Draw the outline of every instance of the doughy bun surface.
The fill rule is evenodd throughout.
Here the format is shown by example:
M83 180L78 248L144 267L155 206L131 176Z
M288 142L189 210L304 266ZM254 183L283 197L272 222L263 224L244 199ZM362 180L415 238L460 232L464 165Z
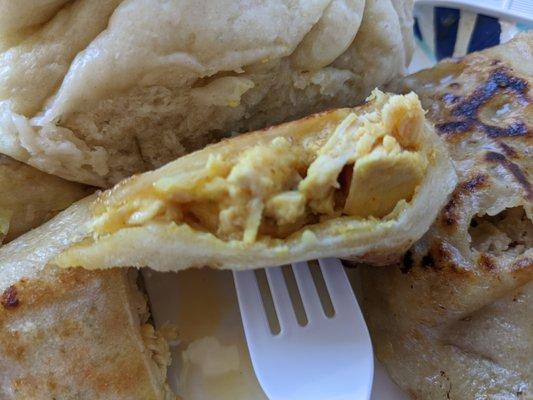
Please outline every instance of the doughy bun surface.
M297 2L278 0L259 3L248 0L200 1L196 0L152 1L145 0L96 2L91 0L42 2L26 1L15 6L4 0L0 4L0 67L4 72L0 79L0 151L47 172L69 179L100 186L109 186L134 173L158 167L176 158L236 132L246 132L329 108L358 104L376 87L400 75L410 60L413 42L410 34L412 1L317 0Z

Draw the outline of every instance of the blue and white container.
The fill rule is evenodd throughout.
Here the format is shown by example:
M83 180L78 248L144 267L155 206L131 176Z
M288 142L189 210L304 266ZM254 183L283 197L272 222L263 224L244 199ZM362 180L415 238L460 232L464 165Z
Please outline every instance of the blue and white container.
M419 48L427 59L425 64L431 64L448 57L460 57L472 52L503 43L509 40L519 32L524 30L533 29L533 0L417 0L415 4L415 24L414 29Z

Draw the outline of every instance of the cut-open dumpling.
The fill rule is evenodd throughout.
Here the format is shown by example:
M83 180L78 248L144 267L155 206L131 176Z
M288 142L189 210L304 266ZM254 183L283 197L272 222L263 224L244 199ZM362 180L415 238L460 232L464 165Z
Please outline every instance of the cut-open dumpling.
M87 237L62 254L56 261L63 266L83 266L89 268L105 268L119 265L146 266L163 270L176 270L194 266L210 266L224 268L262 267L316 257L339 256L375 263L385 263L395 259L425 232L455 185L456 177L443 145L424 116L424 112L416 95L388 95L376 90L363 106L352 109L340 109L311 116L301 120L234 138L179 159L155 171L134 177L101 194L91 205L91 217L85 226Z

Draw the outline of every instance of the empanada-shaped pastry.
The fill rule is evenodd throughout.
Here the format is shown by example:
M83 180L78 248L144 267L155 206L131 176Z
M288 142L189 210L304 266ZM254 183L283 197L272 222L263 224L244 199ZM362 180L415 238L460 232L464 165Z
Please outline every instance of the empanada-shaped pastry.
M8 400L45 399L143 399L164 400L172 398L165 382L169 358L166 343L146 321L149 315L146 302L135 281L136 272L129 269L102 271L88 271L81 269L60 269L56 267L44 268L49 259L74 239L82 221L88 217L82 212L87 209L78 204L51 223L44 225L0 248L0 380L0 398ZM4 156L0 156L0 239L10 240L42 223L78 199L88 194L91 188L52 176Z
M460 182L429 232L406 254L400 268L367 268L363 270L366 314L378 358L383 362L396 382L416 399L530 399L533 395L533 235L533 193L531 179L533 160L533 104L533 33L527 33L507 44L457 60L445 61L433 68L403 79L395 88L401 91L415 90L429 109L428 116L448 146L459 175Z
M59 217L0 248L0 372L0 398L5 400L48 399L126 399L169 400L174 398L166 385L166 369L169 362L168 346L147 322L149 315L145 299L136 286L136 271L129 269L101 271L88 271L81 269L60 269L56 267L45 267L49 259L70 243L77 236L80 227L79 222L86 218L85 200L62 213Z
M307 1L277 0L262 1L242 0L104 0L26 0L22 1L0 0L0 151L44 171L75 181L106 187L137 172L153 169L237 131L245 132L289 120L322 110L359 103L375 88L400 75L409 63L412 51L412 0L311 0Z
M318 257L338 256L379 264L393 261L428 229L456 182L456 176L443 145L424 116L424 112L416 95L397 96L375 91L364 106L352 109L340 109L310 116L304 119L231 139L179 159L155 171L134 177L99 195L91 206L91 216L85 227L85 238L62 254L56 261L63 266L83 266L87 268L106 268L125 265L163 270L176 270L196 266L210 266L220 268L248 268L269 266Z
M86 196L91 192L91 188L50 175L0 154L0 243L11 240L27 231L40 225L76 201Z

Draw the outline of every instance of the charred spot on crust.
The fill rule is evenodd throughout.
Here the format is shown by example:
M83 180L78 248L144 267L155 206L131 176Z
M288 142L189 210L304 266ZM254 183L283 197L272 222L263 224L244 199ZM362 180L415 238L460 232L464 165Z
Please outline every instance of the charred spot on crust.
M526 195L529 200L533 199L533 192L531 186L531 185L522 171L518 165L514 163L508 161L506 166L510 171L518 182L523 186L526 192Z
M442 224L449 227L456 226L458 222L457 208L458 208L460 201L461 192L460 187L453 192L448 203L444 207L441 214L441 220Z
M493 259L488 254L484 253L483 253L479 255L478 263L479 267L483 269L491 271L496 269L496 266Z
M483 187L487 180L487 176L482 174L478 174L473 177L461 185L462 187L465 191L472 192L481 187Z
M452 110L451 115L459 119L453 121L437 124L436 127L441 134L453 134L464 133L473 128L478 128L491 138L524 136L528 134L528 129L525 123L521 121L515 121L506 127L501 127L487 124L482 122L479 118L478 113L481 107L494 97L498 91L504 91L513 94L519 103L526 105L530 103L527 96L528 82L521 78L512 75L507 68L501 67L492 71L484 83L474 90L472 94L461 100L458 96L446 92L442 97L443 102L447 104L453 104L458 103Z
M496 126L484 124L480 123L481 128L485 133L488 137L492 138L507 137L524 136L528 133L528 129L525 123L519 121L515 121L508 126L504 128Z
M402 264L400 267L401 272L405 274L406 274L411 270L414 265L413 254L411 250L408 250L404 255Z
M500 88L506 88L511 90L518 94L520 97L525 96L528 88L528 83L526 80L510 75L508 70L504 68L499 68L501 69L496 70L492 76L492 79L497 83Z
M440 376L445 379L448 384L448 388L446 390L446 398L447 400L451 400L450 393L451 393L452 385L452 384L449 378L445 372L446 371L441 370L440 372Z
M447 226L453 226L457 225L457 216L455 212L457 208L457 196L452 195L452 196L449 202L445 205L443 210L442 211L441 219L443 224Z
M455 95L451 93L446 93L442 96L442 100L447 104L454 104L461 100L461 96Z
M430 268L436 270L448 269L457 272L462 272L462 270L454 261L452 253L448 249L443 241L439 240L433 243L430 248L428 252L421 258L420 266L428 269Z
M498 146L502 149L503 153L508 157L513 158L519 158L519 155L515 149L503 142L498 142Z
M432 257L431 253L429 253L424 256L423 256L421 261L421 265L426 268L432 268L435 266L435 262L433 256Z
M446 134L450 134L463 133L471 129L474 125L474 121L453 121L451 122L441 123L436 125L436 127L441 133Z
M13 309L17 307L20 303L20 302L17 295L17 291L16 287L13 285L6 288L1 297L1 302L2 306L6 309Z
M458 117L475 118L479 108L491 98L495 95L498 90L503 89L513 92L523 100L526 95L526 91L528 87L528 83L523 79L511 75L506 68L498 68L491 73L486 81L479 87L466 99L457 106L455 108L452 112L453 115Z
M443 225L449 227L457 226L459 218L457 211L458 207L461 205L462 199L466 194L470 194L485 186L489 178L487 175L479 173L473 176L468 180L460 184L451 195L450 199L443 209L440 218Z
M505 163L507 160L505 156L499 153L490 151L486 153L485 157L486 161L494 162Z
M452 198L450 201L444 208L442 216L442 220L443 224L449 226L453 226L457 224L457 217L453 211L456 209L456 205Z
M503 154L491 151L490 151L485 154L485 161L491 162L498 163L508 170L514 177L519 184L523 187L526 193L526 198L531 200L533 197L533 191L530 183L524 173L518 165L508 160Z

